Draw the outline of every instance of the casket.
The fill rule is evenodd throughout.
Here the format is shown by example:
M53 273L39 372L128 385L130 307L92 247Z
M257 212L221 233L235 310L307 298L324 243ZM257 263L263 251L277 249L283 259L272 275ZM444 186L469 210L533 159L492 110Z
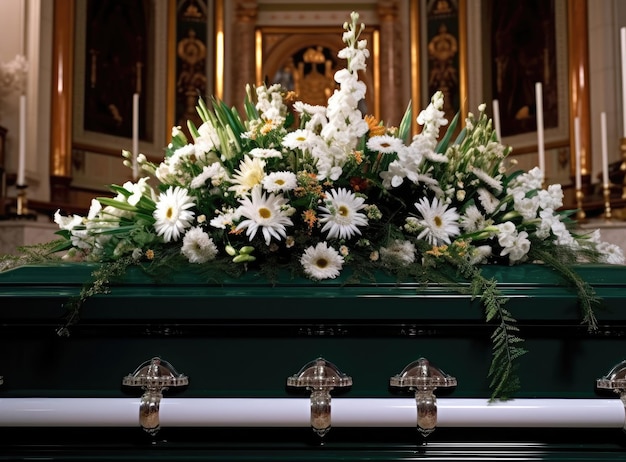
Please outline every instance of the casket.
M543 265L487 266L483 273L496 279L528 352L517 361L521 388L510 400L492 400L488 374L492 356L493 323L486 322L480 301L445 285L400 284L388 277L357 284L339 280L316 282L288 278L270 283L255 273L213 284L191 274L177 273L156 281L136 268L119 281L111 281L110 293L89 297L66 337L57 334L66 321L68 300L77 295L96 267L86 264L68 263L20 267L0 274L0 460L39 458L50 460L451 460L623 460L626 455L624 399L626 344L626 266L582 265L573 269L594 287L603 304L595 310L600 327L593 333L582 322L575 291Z

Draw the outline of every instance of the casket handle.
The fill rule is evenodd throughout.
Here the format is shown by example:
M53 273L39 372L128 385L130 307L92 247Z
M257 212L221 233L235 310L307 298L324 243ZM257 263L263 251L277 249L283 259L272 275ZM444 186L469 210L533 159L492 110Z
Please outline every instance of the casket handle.
M171 387L178 387L188 385L188 379L184 374L179 374L169 362L165 361L158 357L155 357L150 360L144 362L132 373L123 378L122 384L125 386L140 387L145 391L141 398L139 413L139 419L141 427L150 434L155 435L160 429L159 413L160 402L163 396L162 392Z
M625 413L626 411L626 360L625 360L615 365L605 376L597 379L596 383L598 388L611 390L620 395L620 399L625 407ZM625 420L623 430L626 431L626 418Z
M417 410L417 427L422 435L427 436L435 430L437 423L437 401L433 391L437 388L444 388L456 386L457 382L456 378L448 375L433 365L425 358L421 358L409 364L398 374L390 378L390 385L394 387L407 388L415 391L415 395Z
M312 430L318 435L322 437L331 429L331 398L330 391L335 388L348 387L352 385L352 378L343 373L333 364L322 358L318 358L302 366L299 372L287 378L287 386L292 387L304 387L311 392L310 403L310 421Z

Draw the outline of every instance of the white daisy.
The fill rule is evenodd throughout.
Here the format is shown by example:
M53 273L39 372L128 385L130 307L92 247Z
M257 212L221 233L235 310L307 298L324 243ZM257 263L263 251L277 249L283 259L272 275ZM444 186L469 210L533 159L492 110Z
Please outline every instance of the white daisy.
M366 215L357 211L365 208L364 199L343 188L329 192L325 201L326 206L318 208L324 213L320 217L319 221L324 224L322 232L328 231L328 238L348 239L357 234L362 234L357 226L367 226L368 222Z
M229 188L229 190L234 191L237 196L242 196L252 189L255 186L260 184L265 175L265 170L266 163L263 159L246 156L240 163L239 169L235 170L235 174L232 179L234 185Z
M437 198L433 199L432 204L429 204L427 197L423 197L419 202L414 204L422 218L419 222L423 229L418 236L418 240L424 238L432 245L451 244L451 237L457 236L460 232L457 220L460 218L455 208L450 208Z
M333 279L338 277L343 266L344 260L337 250L331 247L324 241L318 243L315 247L309 246L304 252L300 259L300 261L306 274L313 279Z
M212 238L199 227L193 227L186 232L183 238L183 244L180 252L186 257L190 263L198 263L200 264L215 259L218 250Z
M261 186L255 186L252 191L251 198L246 197L240 200L241 205L238 210L241 216L247 218L237 225L236 230L247 229L246 233L250 240L254 238L258 230L261 229L267 246L273 237L279 240L286 237L286 226L293 226L291 219L284 214L283 207L287 204L287 200L281 196L277 196L272 193L266 196L262 191Z
M402 149L404 143L400 139L392 136L386 135L381 135L379 136L373 136L369 138L366 145L369 150L378 152L383 153L395 153Z
M265 190L270 192L274 192L289 191L294 189L297 185L297 179L296 175L292 172L288 171L280 171L276 172L273 172L263 178L262 184Z
M188 195L188 189L178 187L169 187L167 191L159 195L153 215L156 221L154 225L158 235L163 236L164 242L177 241L184 230L189 227L194 216L194 211L187 210L195 205L193 198Z
M464 232L471 233L483 230L484 228L493 224L493 220L485 218L480 211L476 205L470 205L465 211L464 215L461 216L459 220L460 227L464 228Z
M313 132L309 130L303 129L298 129L294 131L289 133L284 137L282 141L282 145L290 149L298 149L305 150L311 148L314 142L315 136Z

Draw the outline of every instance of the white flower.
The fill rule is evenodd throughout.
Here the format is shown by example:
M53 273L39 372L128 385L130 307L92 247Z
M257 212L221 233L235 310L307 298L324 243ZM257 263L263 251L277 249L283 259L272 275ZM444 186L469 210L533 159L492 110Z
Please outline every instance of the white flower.
M83 222L83 217L75 214L70 217L65 217L60 214L60 210L57 210L54 215L54 222L63 230L71 230L78 226L80 226Z
M602 258L603 262L610 264L624 264L624 257L623 250L619 246L605 242L600 242L596 249L602 254Z
M190 227L194 216L194 211L187 210L195 205L193 198L189 196L187 189L176 186L177 187L170 187L163 193L159 195L153 215L156 221L154 225L158 235L163 236L164 242L176 241L180 238L181 234L186 228Z
M475 205L471 205L465 210L464 214L460 217L459 222L460 227L464 229L465 232L471 233L482 230L489 225L493 224L494 221L486 219L479 209Z
M407 240L394 240L388 247L381 247L379 252L381 260L388 267L406 266L414 263L416 249L414 244Z
M240 200L241 205L238 209L240 216L247 218L237 225L237 230L246 229L246 235L252 240L260 228L262 232L267 246L269 245L272 237L278 240L286 237L286 226L293 226L291 219L287 217L282 209L287 203L286 199L280 196L277 196L272 193L266 196L262 191L261 186L255 186L252 191L251 198L246 197Z
M285 135L282 141L282 145L287 148L292 149L298 149L305 150L309 149L314 146L315 135L312 131L303 129L298 129Z
M510 263L520 262L526 259L527 254L530 249L530 242L528 239L528 234L525 230L518 233L516 232L508 235L506 241L506 245L499 255L504 256L508 255ZM498 242L502 245L502 241Z
M218 250L211 237L199 227L193 227L186 232L183 238L183 244L180 252L186 257L190 263L196 263L200 264L215 259Z
M403 145L402 141L398 138L392 136L386 135L382 135L378 136L374 136L369 138L366 145L369 150L378 152L383 153L395 153L402 149Z
M460 218L455 208L448 209L447 205L435 198L430 204L427 198L423 197L420 201L414 204L419 213L421 214L422 218L419 222L423 229L418 236L418 240L424 238L432 245L437 246L444 244L450 244L452 237L457 236L460 232L457 220Z
M266 162L262 159L245 156L239 165L239 169L235 170L235 174L231 181L235 184L228 189L234 191L237 196L241 196L247 193L255 186L261 183L265 175L265 170Z
M315 247L309 246L304 252L300 259L300 261L306 274L311 278L320 280L325 279L333 279L338 277L343 266L344 260L337 250L328 246L327 242L323 241L318 243Z
M323 212L320 218L320 223L324 223L322 232L328 231L328 238L348 239L357 234L362 234L357 226L367 226L368 222L366 215L358 211L365 208L364 199L343 188L330 191L325 202L326 206L318 208Z
M296 175L292 172L288 171L279 171L277 172L273 172L264 177L262 183L262 184L266 191L272 192L291 191L297 186L297 179Z

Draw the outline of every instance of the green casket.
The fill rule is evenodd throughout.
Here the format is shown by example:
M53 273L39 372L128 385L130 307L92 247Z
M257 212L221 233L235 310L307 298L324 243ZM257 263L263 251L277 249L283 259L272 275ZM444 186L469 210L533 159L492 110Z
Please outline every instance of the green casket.
M485 276L496 278L528 352L517 360L520 389L510 400L491 400L489 373L494 325L486 321L480 301L445 285L398 284L387 276L371 283L352 284L336 280L314 282L287 278L271 285L256 274L212 285L190 274L173 274L165 280L154 281L135 267L121 282L112 282L110 293L89 298L67 337L56 333L66 322L66 302L77 294L95 266L71 263L17 268L0 274L0 376L0 460L38 458L64 460L402 460L419 458L429 460L623 460L625 447L622 361L626 358L625 324L626 266L582 265L576 269L603 300L597 312L598 329L592 333L582 323L575 293L544 265L485 266Z

